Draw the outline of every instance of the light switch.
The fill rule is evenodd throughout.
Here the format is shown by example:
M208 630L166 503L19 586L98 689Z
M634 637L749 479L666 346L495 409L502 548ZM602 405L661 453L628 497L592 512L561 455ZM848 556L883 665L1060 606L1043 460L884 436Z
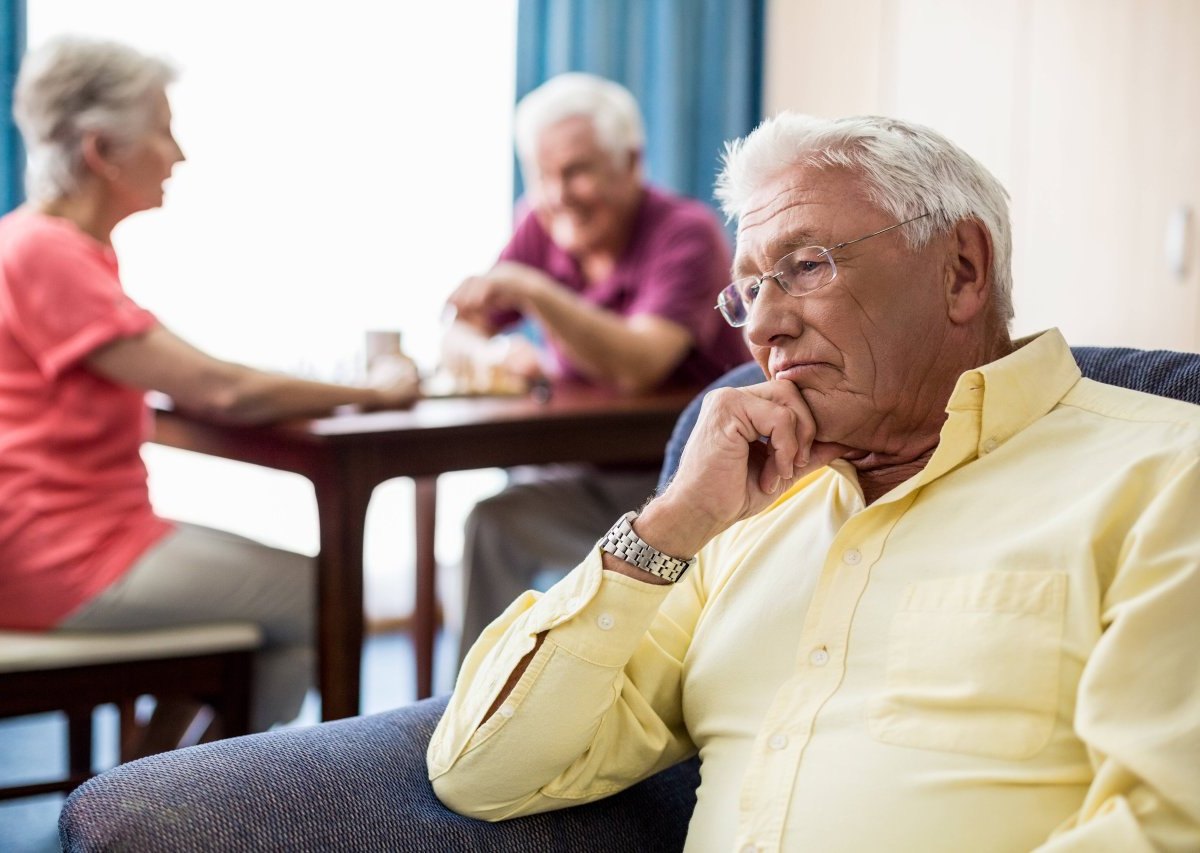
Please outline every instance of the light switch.
M1189 205L1184 204L1178 206L1171 214L1167 223L1165 242L1165 256L1168 270L1181 282L1187 277L1191 240L1192 220L1192 211Z

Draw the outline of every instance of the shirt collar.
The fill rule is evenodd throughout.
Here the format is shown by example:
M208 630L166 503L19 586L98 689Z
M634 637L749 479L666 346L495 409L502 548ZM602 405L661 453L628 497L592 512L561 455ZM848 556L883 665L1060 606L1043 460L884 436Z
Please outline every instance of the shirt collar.
M948 414L957 409L974 409L981 412L977 441L979 452L1004 442L1052 410L1081 377L1081 372L1064 338L1056 328L1015 341L1016 349L1007 356L961 375L947 407Z
M910 481L913 488L923 485L965 463L990 453L1055 407L1082 375L1065 340L1056 328L1015 341L1015 351L1000 359L965 372L959 377L946 409L948 417L941 431L938 449L922 473Z
M948 417L941 430L938 446L926 467L918 474L885 495L878 503L893 501L967 463L990 453L1054 408L1081 377L1081 372L1064 338L1056 328L1014 341L1015 350L1007 356L961 374L946 408ZM824 472L822 470L800 480L774 503L782 503ZM852 481L856 476L850 464L836 459L829 467Z

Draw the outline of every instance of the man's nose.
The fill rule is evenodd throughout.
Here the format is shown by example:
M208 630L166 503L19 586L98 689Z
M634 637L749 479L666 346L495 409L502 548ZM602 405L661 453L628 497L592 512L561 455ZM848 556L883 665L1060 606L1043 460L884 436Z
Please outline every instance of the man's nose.
M763 278L756 297L749 310L749 317L746 328L747 339L755 346L767 347L780 336L797 337L804 328L802 316L803 306L803 298L788 295L773 277L768 276Z

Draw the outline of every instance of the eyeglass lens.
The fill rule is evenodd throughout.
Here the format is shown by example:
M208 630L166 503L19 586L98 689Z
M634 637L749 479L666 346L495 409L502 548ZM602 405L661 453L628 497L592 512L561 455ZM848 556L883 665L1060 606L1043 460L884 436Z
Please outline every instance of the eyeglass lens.
M794 296L805 295L827 285L836 275L836 267L828 251L821 246L802 247L780 259L774 271L759 277L750 276L735 281L722 290L719 295L717 307L730 325L740 327L748 322L750 308L764 283L769 279L774 279L785 293Z

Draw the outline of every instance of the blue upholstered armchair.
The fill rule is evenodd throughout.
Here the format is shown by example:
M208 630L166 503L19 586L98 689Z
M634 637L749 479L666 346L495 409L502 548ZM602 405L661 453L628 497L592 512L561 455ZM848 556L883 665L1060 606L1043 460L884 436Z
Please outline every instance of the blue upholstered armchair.
M142 851L259 850L317 851L480 850L490 851L640 851L681 849L699 775L696 760L683 763L605 801L493 825L460 817L439 805L426 778L425 747L446 701L433 698L393 711L305 728L248 736L159 755L114 768L80 787L65 803L59 826L65 851L137 850ZM1123 349L1078 348L1073 351L1085 375L1117 385L1200 403L1200 355ZM699 409L697 400L683 413L668 448L662 482L670 478ZM762 379L757 367L750 363L734 370L713 385L745 385Z

